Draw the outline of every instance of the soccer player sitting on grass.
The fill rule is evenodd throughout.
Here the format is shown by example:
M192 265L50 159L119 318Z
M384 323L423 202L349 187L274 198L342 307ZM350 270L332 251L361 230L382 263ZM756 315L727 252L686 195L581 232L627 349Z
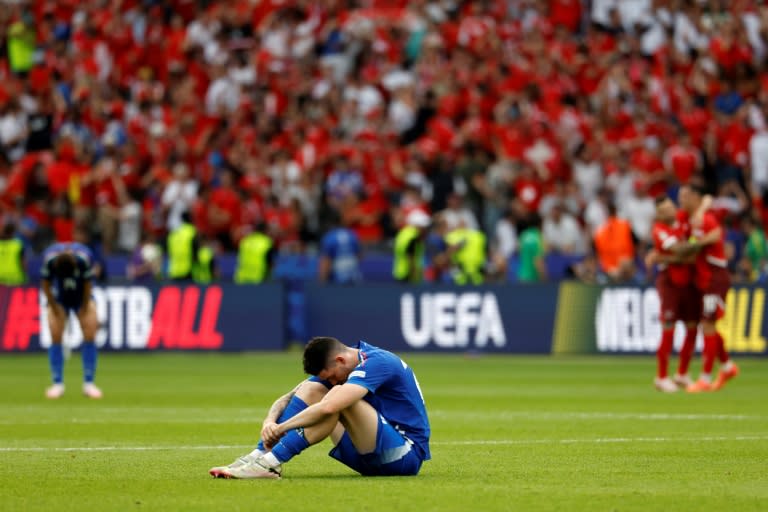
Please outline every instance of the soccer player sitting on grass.
M422 394L412 369L396 355L361 341L353 348L332 337L315 337L306 346L303 357L304 371L312 376L275 402L270 409L263 423L260 440L256 449L227 466L210 468L209 472L213 477L243 479L280 478L282 465L307 448L330 436L334 446L329 455L365 476L416 475L424 461L430 459L429 442L430 428Z

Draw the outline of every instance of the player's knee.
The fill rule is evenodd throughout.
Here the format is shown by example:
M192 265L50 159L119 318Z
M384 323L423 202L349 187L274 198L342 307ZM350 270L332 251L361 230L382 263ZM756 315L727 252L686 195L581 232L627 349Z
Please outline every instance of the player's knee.
M328 394L329 390L322 383L317 382L305 381L296 392L296 396L308 405L311 405L319 402Z

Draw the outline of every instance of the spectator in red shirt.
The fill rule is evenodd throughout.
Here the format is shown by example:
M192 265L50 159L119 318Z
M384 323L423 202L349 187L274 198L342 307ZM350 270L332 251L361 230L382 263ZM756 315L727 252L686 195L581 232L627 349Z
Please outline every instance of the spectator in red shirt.
M678 141L668 147L664 152L663 157L664 167L673 183L684 185L688 183L693 175L697 174L702 170L703 164L703 160L700 151L693 145L690 134L684 130L680 130L678 137Z
M241 199L239 193L234 187L234 177L232 171L226 170L220 173L220 185L213 189L210 196L210 200L207 206L208 220L211 229L211 233L220 243L224 250L231 251L235 250L233 235L234 229L239 223L241 207Z

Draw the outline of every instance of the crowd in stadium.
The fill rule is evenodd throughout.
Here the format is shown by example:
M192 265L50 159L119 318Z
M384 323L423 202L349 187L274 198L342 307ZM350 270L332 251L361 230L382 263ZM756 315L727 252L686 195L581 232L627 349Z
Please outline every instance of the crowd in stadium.
M632 279L650 245L655 196L675 196L679 185L700 180L714 196L713 206L726 224L731 273L739 283L763 278L768 260L764 230L768 216L768 7L755 0L223 0L61 0L5 1L0 9L0 215L35 253L53 241L98 240L105 254L133 252L144 243L164 240L188 211L201 238L220 252L233 252L254 225L262 224L282 254L316 250L324 233L339 221L354 231L364 248L386 252L412 212L423 211L449 230L462 226L486 233L490 260L501 268L513 257L526 258L531 246L574 258L573 274L591 282L609 271L600 253L615 224L630 226L626 246L637 264L616 279Z

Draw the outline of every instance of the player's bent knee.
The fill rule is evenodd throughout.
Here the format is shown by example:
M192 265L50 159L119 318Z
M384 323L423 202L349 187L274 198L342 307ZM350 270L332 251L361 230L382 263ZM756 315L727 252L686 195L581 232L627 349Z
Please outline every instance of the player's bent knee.
M296 396L308 405L311 405L319 402L327 395L329 391L324 384L318 382L304 381L296 392Z

